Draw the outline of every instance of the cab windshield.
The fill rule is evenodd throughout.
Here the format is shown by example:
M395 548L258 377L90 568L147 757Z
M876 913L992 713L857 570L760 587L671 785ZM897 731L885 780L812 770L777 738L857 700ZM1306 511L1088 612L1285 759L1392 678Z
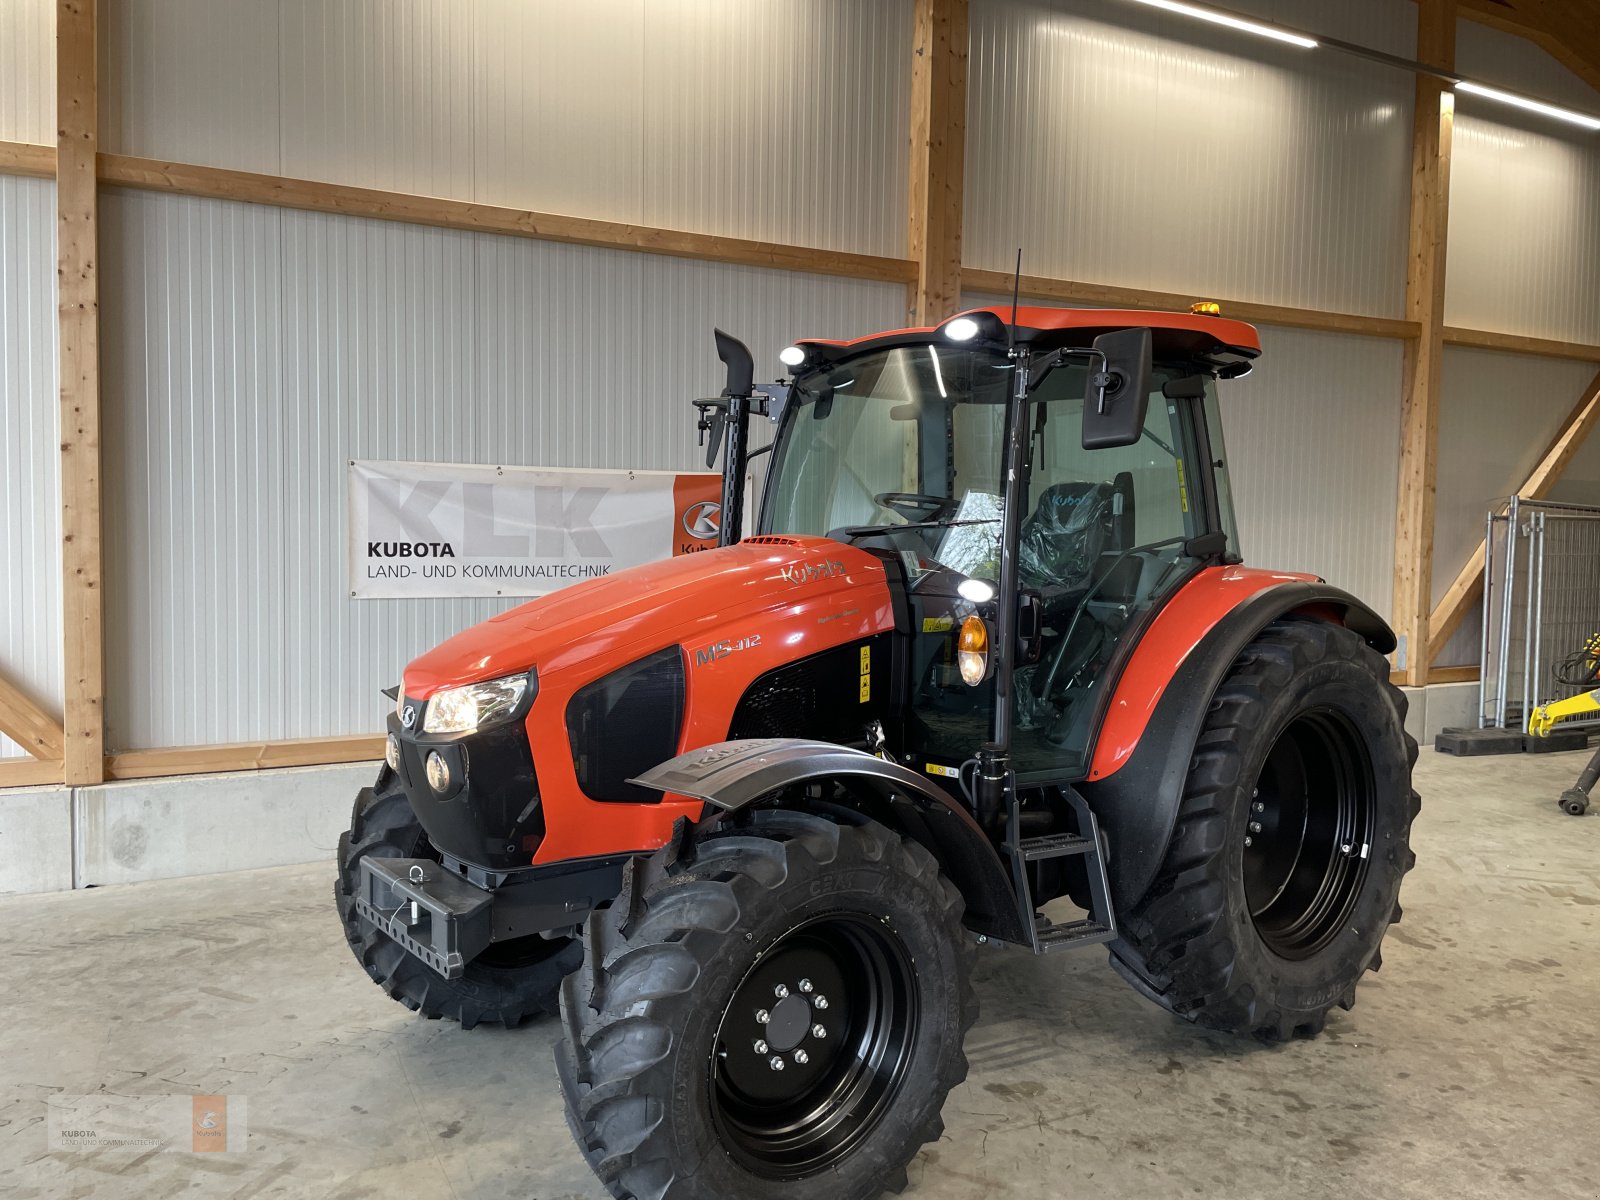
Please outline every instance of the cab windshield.
M925 344L867 354L800 380L793 393L786 433L774 462L761 524L763 531L812 534L892 546L906 562L914 584L939 568L965 576L996 578L998 567L1006 406L1013 387L1013 363L1004 355L988 350ZM1076 375L1081 390L1082 369L1064 370L1058 374Z

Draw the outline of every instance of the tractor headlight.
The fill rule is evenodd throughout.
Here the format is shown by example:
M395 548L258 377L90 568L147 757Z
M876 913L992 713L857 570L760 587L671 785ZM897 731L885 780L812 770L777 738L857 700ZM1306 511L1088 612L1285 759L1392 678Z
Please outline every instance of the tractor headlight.
M957 656L960 673L963 680L968 686L977 686L986 678L989 667L989 640L987 628L983 620L976 615L970 615L963 621L958 639Z
M465 733L509 719L528 690L530 678L527 673L445 690L435 694L427 703L423 729L425 733L448 734Z

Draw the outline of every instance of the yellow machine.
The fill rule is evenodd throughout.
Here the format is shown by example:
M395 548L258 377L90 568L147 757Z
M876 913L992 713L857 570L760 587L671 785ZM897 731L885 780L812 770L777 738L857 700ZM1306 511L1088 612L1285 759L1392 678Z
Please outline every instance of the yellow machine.
M1533 736L1546 737L1561 718L1600 711L1600 687L1595 689L1538 706L1529 713L1527 732ZM1600 634L1592 634L1582 648L1555 667L1556 681L1569 686L1581 686L1600 682ZM1597 751L1573 787L1564 792L1557 803L1568 815L1581 816L1586 812L1592 788L1600 778L1600 750Z

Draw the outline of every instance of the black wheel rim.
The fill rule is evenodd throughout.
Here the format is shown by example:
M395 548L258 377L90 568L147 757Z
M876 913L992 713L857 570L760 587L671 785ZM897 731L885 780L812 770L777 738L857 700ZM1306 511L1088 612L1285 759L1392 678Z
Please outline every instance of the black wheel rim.
M905 1076L920 1019L914 969L905 947L885 922L864 914L836 914L810 919L779 938L741 980L723 1016L713 1048L710 1084L711 1111L716 1130L731 1155L754 1174L769 1178L795 1178L821 1171L857 1150L895 1101Z
M1251 796L1244 840L1243 875L1249 911L1259 936L1279 957L1305 959L1327 946L1345 925L1360 894L1369 861L1375 789L1370 758L1359 734L1344 713L1321 707L1298 714L1278 736L1266 758Z

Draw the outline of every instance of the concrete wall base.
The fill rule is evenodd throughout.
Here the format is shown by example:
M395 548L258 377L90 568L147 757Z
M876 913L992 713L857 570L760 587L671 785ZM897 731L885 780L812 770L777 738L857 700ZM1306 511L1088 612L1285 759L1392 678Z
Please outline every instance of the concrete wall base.
M0 894L65 890L73 887L72 793L70 789L60 786L33 789L0 789Z
M357 791L375 779L376 762L117 782L90 787L0 790L0 893L49 891L319 861L331 861Z
M1437 735L1445 728L1476 728L1478 723L1479 687L1477 681L1430 685L1423 688L1401 687L1409 702L1406 730L1422 746L1431 747Z

